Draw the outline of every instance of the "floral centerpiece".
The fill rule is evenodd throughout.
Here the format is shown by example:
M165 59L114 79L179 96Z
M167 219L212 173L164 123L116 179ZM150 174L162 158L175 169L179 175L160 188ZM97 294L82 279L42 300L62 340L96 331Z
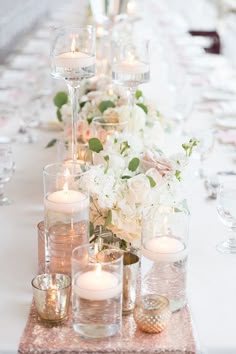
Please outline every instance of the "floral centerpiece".
M145 141L148 136L149 144L152 142L153 146L160 146L163 141L163 131L168 123L156 109L154 104L148 101L140 90L136 91L136 104L133 110L127 103L126 97L121 89L112 87L107 78L103 78L87 83L83 85L80 92L79 106L78 143L88 143L89 139L94 136L92 125L93 119L97 117L102 117L107 123L120 123L128 121L128 129L134 133L140 135ZM68 101L68 95L64 92L58 92L54 98L54 103L56 107L57 118L61 125L65 141L71 134L71 110ZM54 139L48 143L48 147L53 146L58 139Z
M89 140L89 147L94 153L94 161L95 165L82 177L81 182L89 188L91 197L90 216L93 229L101 225L111 231L119 238L135 247L139 247L141 231L141 217L143 208L157 203L171 206L177 210L183 207L183 197L180 191L181 174L187 164L193 148L198 142L190 140L188 144L183 144L183 152L169 156L165 156L161 150L146 149L145 145L140 137L131 135L127 133L123 133L114 135L104 147L99 139L93 138Z

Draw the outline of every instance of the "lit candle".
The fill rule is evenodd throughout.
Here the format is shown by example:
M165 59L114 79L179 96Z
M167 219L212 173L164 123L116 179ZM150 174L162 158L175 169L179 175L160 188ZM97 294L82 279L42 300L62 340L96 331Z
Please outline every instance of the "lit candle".
M54 65L58 67L68 68L72 68L73 69L86 67L94 65L95 61L95 57L94 56L90 56L87 54L76 50L75 37L74 39L73 37L71 46L71 50L72 51L63 53L54 58Z
M142 254L150 260L158 262L175 262L179 261L183 259L187 256L187 250L183 242L182 242L176 238L168 236L163 236L159 237L154 237L146 241L142 249Z
M98 39L103 37L105 35L105 31L103 27L104 26L97 26L96 31L96 36Z
M51 210L55 212L69 214L82 211L82 209L85 209L89 207L89 199L86 195L79 191L73 190L68 189L68 184L66 181L64 184L63 190L56 191L48 195L44 200L45 209ZM66 171L65 176L65 180L70 177L69 176Z
M128 59L121 62L113 65L113 71L118 73L129 74L141 74L145 73L149 71L149 65L135 59L134 60L134 56L131 54L130 54Z
M130 15L134 15L136 11L136 2L134 0L130 0L129 2L128 0L127 7L127 14Z
M100 264L98 264L95 270L86 272L78 275L75 280L74 288L77 295L84 299L98 301L107 300L120 295L122 291L122 284L116 275L110 272L102 270Z

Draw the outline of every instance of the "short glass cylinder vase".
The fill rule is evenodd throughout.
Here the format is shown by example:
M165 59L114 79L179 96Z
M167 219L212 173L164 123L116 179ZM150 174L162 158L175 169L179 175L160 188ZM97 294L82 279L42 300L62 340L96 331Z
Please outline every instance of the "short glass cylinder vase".
M128 121L129 120L120 122L116 120L112 121L112 119L107 119L100 117L98 117L93 119L92 123L93 129L93 135L99 139L103 144L106 143L110 142L110 141L112 137L115 133L121 133L128 130Z
M122 253L116 250L105 250L95 255L91 253L91 244L80 246L73 250L72 257L72 299L73 327L75 331L85 338L100 338L112 336L120 330L122 319L122 292L123 270L123 257Z
M170 308L172 312L176 311L182 308L187 303L186 294L186 279L187 269L188 245L189 212L168 206L154 206L144 210L142 222L142 246L141 250L142 254L141 267L141 295L152 294L158 294L167 297L170 303Z
M82 164L66 162L61 164L55 164L47 165L44 169L43 175L44 181L44 216L45 238L45 259L49 272L71 274L71 256L73 248L88 242L89 236L89 195L87 190L81 187L80 179L86 172L86 166Z

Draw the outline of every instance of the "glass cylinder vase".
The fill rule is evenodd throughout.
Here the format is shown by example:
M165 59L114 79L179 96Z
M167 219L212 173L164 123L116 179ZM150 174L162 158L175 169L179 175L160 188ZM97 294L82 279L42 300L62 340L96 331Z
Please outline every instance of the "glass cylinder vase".
M44 181L44 209L45 245L45 256L47 267L50 272L71 274L71 256L73 248L88 242L89 234L89 196L88 191L81 187L80 181L80 177L86 173L86 166L82 164L66 162L62 164L55 164L47 165L44 169L43 175Z
M122 312L122 292L123 270L123 257L122 253L116 250L105 250L96 254L91 254L91 244L80 246L73 250L72 259L72 297L73 319L73 329L83 337L94 338L99 338L111 336L118 332L121 328Z
M144 210L142 224L142 241L141 282L141 292L143 295L150 294L158 294L167 297L170 303L170 308L172 312L181 309L186 303L186 280L188 249L189 212L168 206L154 206Z

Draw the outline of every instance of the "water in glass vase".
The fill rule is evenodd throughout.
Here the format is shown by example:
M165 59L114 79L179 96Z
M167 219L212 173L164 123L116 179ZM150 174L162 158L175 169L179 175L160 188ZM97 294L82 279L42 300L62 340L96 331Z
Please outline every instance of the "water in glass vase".
M55 78L59 79L63 79L73 81L81 80L90 78L94 76L95 72L95 57L86 55L86 57L70 57L72 58L64 57L62 53L61 55L52 58L51 62L52 70L52 74ZM65 56L68 53L64 53ZM82 54L84 53L79 53Z
M143 295L150 294L159 294L168 298L170 302L170 308L172 312L179 310L186 304L186 282L187 260L187 249L183 244L183 247L180 251L171 253L159 253L153 252L144 248L142 250L141 275L142 282L141 289Z
M122 285L120 281L115 287L103 291L103 295L99 290L93 290L83 289L76 285L77 278L81 276L80 274L75 276L73 283L72 301L73 315L73 327L75 331L85 338L101 338L111 336L117 333L121 329L122 313Z
M114 83L122 85L129 87L135 87L139 85L140 84L148 82L150 78L150 74L149 65L140 62L129 64L128 62L126 63L122 63L114 64L112 68L112 79Z

